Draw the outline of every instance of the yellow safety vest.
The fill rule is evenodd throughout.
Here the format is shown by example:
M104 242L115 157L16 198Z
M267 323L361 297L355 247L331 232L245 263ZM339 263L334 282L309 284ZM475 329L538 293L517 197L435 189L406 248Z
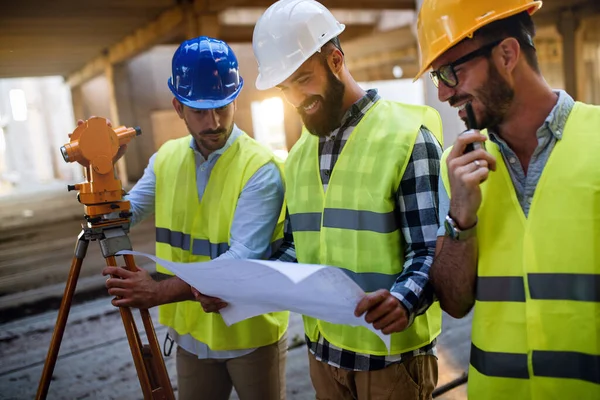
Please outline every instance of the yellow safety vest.
M576 103L567 120L562 139L558 140L548 160L536 189L527 219L520 206L509 173L497 145L488 141L485 147L497 159L497 168L481 186L483 199L478 214L478 265L476 299L474 310L468 388L469 398L492 400L600 399L600 107ZM450 193L446 162L448 148L442 159L442 176L446 190Z
M155 161L156 187L156 255L163 259L184 263L210 261L229 249L230 231L239 196L247 182L257 170L269 162L275 160L271 152L243 133L220 157L210 175L202 200L198 201L196 170L193 150L189 147L190 136L166 142L160 149ZM159 322L174 329L181 335L188 334L207 345L213 350L237 350L264 346L278 341L287 329L289 312L278 312L254 317L227 327L220 314L204 312L198 301L185 301L159 306ZM283 237L283 224L285 213L282 211L273 235L274 244ZM157 272L172 274L164 267L157 265Z
M342 268L364 291L371 292L382 288L391 289L398 275L402 272L405 255L402 236L396 214L396 194L421 125L427 126L441 143L441 122L438 113L429 107L408 105L381 100L373 105L350 136L334 168L325 195L319 171L318 138L305 131L290 153L286 163L287 199L298 262L329 265ZM382 341L366 328L332 324L304 316L305 332L312 341L317 340L319 333L335 346L361 353L384 355L389 353ZM391 334L391 354L397 354L419 348L431 342L441 332L441 311L437 302L423 315L417 317L409 328L400 333Z

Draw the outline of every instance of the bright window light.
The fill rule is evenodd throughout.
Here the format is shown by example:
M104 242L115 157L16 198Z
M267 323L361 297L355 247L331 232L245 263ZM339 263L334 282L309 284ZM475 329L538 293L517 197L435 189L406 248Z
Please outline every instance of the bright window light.
M24 90L18 89L11 89L9 93L10 102L12 111L13 121L27 121L27 106L25 94Z
M281 97L272 97L259 102L252 102L251 105L254 134L255 139L271 148L278 157L284 159L287 157L287 153L284 122L284 105Z

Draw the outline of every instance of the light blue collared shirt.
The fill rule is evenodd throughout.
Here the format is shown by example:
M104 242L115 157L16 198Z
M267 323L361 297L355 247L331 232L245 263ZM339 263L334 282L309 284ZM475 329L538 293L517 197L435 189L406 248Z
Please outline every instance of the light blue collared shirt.
M504 161L507 167L518 199L524 213L527 218L534 193L544 168L557 141L561 140L567 119L575 104L573 98L566 92L562 90L555 91L558 96L558 101L536 133L538 144L532 156L527 173L523 169L516 154L501 137L492 131L488 131L490 139L498 145ZM438 231L438 236L445 236L445 218L449 211L450 200L440 173L439 184L439 215L440 227Z
M248 181L240 195L234 215L230 233L230 248L217 259L257 259L262 258L270 247L273 233L280 214L284 198L284 186L279 170L274 162L270 162L259 169ZM156 153L151 157L142 177L131 190L125 198L131 202L132 217L131 221L133 226L155 212L155 192L156 176L154 170ZM195 157L198 197L201 201L213 168L220 157L243 133L238 127L234 125L232 132L224 146L220 149L212 152L206 160L198 150L195 140L191 138L190 147ZM235 358L249 353L255 349L228 351L213 351L207 345L196 340L190 335L178 335L173 329L169 329L169 334L183 349L196 355L200 358Z

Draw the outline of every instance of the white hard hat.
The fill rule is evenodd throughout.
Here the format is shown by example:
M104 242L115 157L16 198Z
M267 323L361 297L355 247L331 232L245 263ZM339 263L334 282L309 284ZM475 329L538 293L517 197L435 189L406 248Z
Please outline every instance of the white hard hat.
M311 0L280 0L270 6L260 18L256 24L253 35L253 51L258 63L259 74L256 81L256 89L265 90L273 87L281 83L291 76L300 66L330 40L338 36L345 29L345 25L338 22L329 10L317 1Z

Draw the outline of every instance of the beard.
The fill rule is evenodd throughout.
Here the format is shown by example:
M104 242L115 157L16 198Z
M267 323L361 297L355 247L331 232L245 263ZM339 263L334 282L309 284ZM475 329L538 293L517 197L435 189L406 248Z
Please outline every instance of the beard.
M298 112L307 130L312 134L319 137L323 137L328 135L340 125L342 114L343 97L345 92L345 86L333 73L327 63L324 64L327 76L327 81L326 90L324 96L318 95L314 95L306 99L297 109ZM304 108L317 100L320 108L316 113L310 115L305 112Z
M481 103L483 107L476 125L473 129L487 129L494 128L502 123L512 103L514 96L514 91L507 82L500 74L495 65L491 62L488 63L488 81L478 89L475 90L475 96ZM449 105L457 104L471 96L462 96L458 97L452 97L449 101Z
M233 123L230 128L221 127L217 129L213 130L211 129L198 132L194 132L189 125L187 121L184 120L187 126L189 132L195 140L197 146L199 150L207 150L210 152L215 151L220 149L224 146L232 132L233 128Z

